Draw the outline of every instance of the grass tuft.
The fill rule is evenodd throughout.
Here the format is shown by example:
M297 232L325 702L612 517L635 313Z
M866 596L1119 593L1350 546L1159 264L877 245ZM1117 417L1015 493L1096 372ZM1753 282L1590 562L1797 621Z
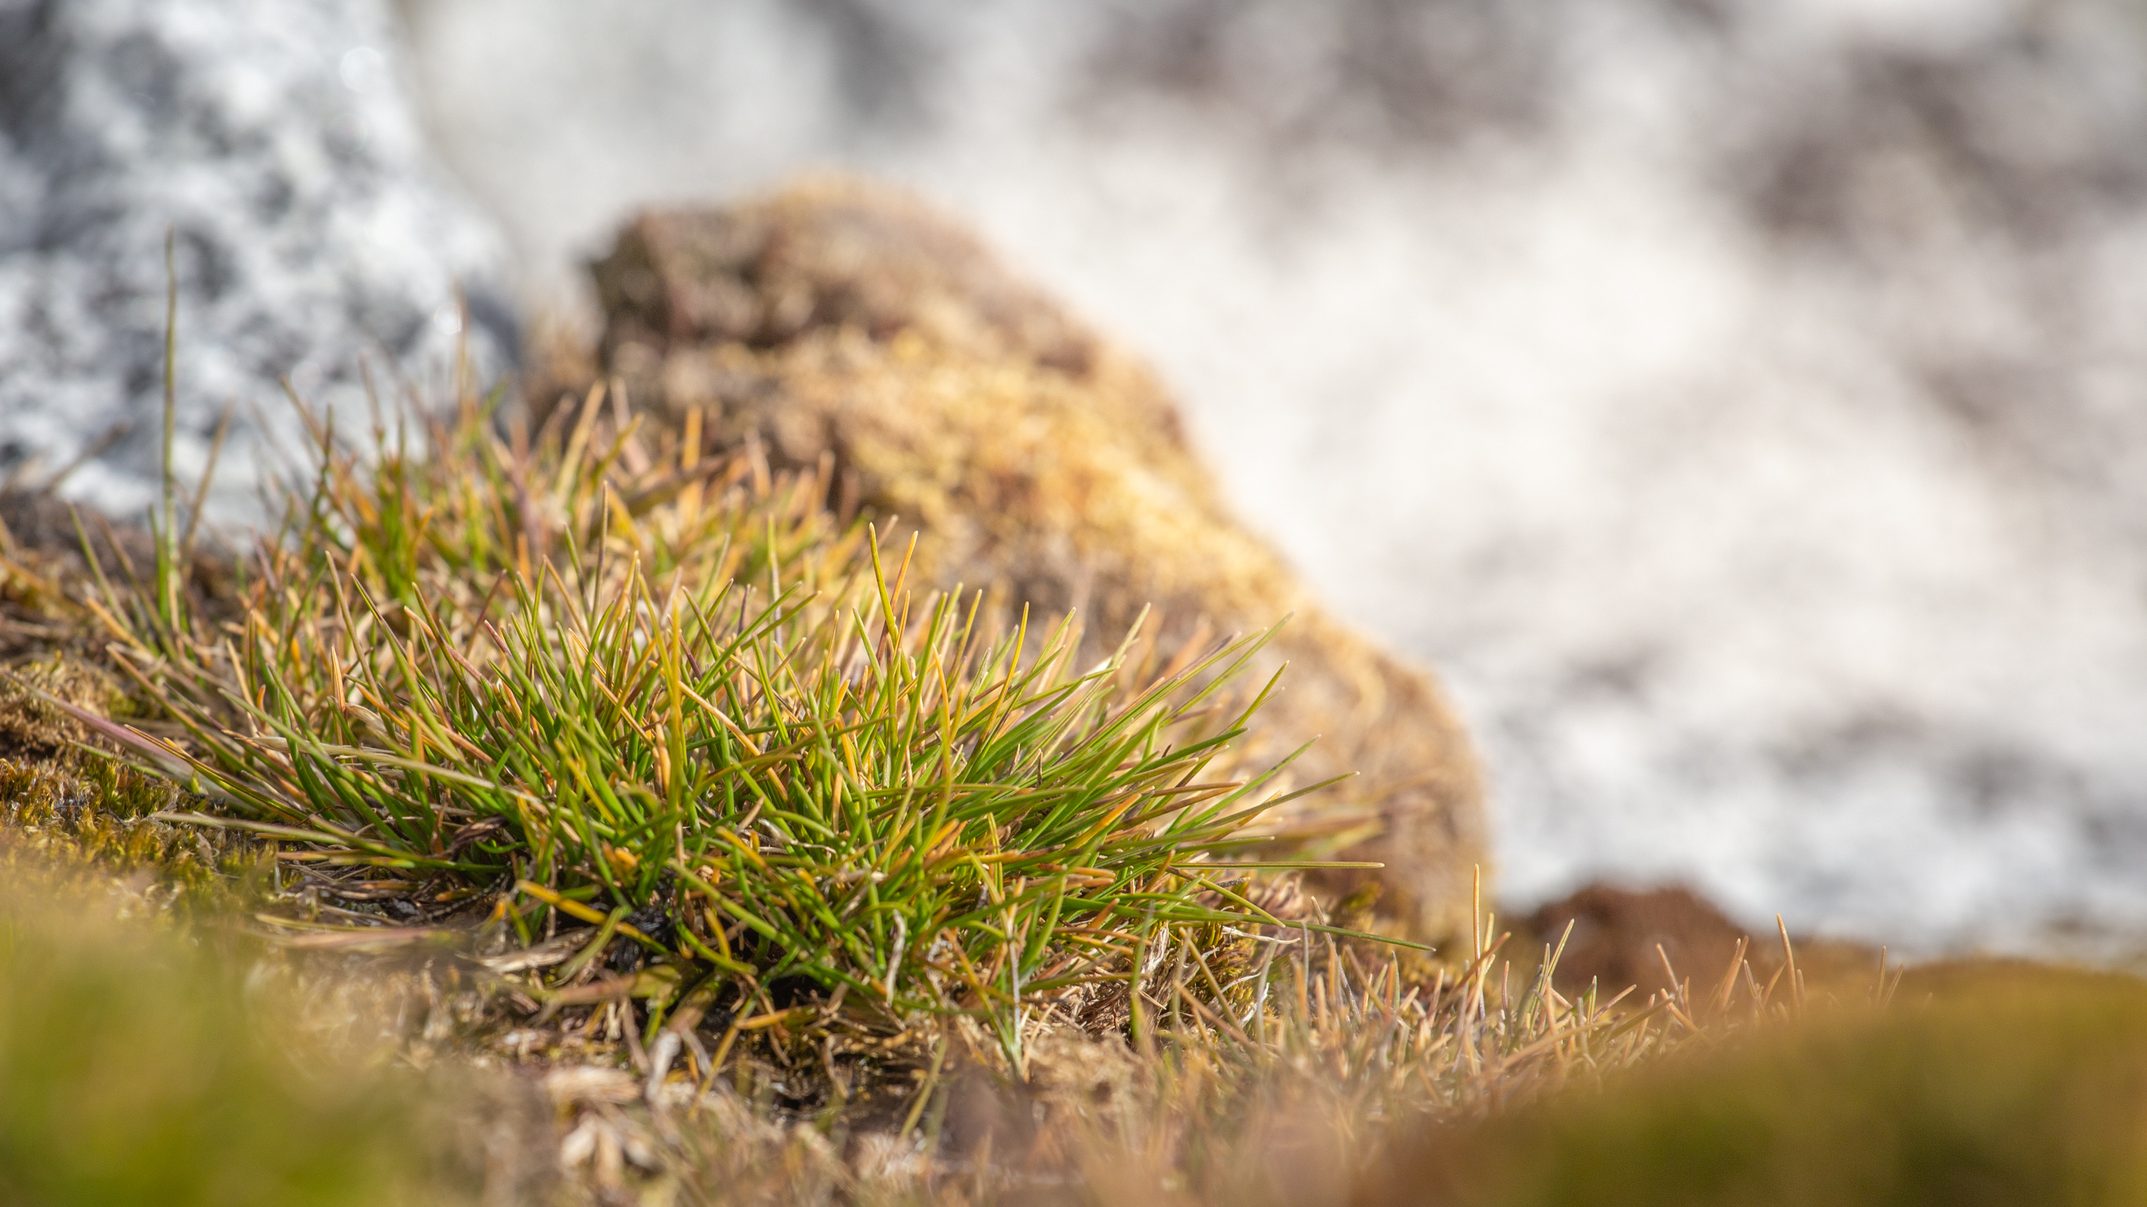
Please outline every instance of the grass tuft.
M652 444L593 397L540 432L498 433L490 405L466 404L417 442L381 429L358 451L316 427L317 474L252 562L238 620L214 627L169 604L168 592L102 588L99 606L125 666L170 725L95 724L134 759L201 794L188 820L243 829L290 846L286 861L330 892L421 901L429 914L486 906L528 943L587 926L588 945L563 971L584 974L602 957L622 992L654 999L651 1013L722 988L772 1011L801 987L873 1006L894 1019L949 1011L988 1017L1011 1052L1038 1002L1135 976L1137 956L1194 929L1276 921L1233 886L1262 862L1250 824L1283 799L1273 767L1239 775L1227 753L1275 684L1248 693L1233 681L1264 634L1186 650L1159 651L1136 631L1101 665L1072 667L1078 623L998 616L979 595L914 593L906 587L907 549L829 512L826 475L773 476L752 455L704 460L694 441Z

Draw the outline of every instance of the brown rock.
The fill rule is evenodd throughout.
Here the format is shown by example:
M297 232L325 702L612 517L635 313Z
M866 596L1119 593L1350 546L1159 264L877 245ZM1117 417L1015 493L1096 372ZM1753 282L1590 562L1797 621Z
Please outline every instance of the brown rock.
M1235 522L1188 444L1173 403L1147 371L1004 269L974 238L908 196L851 181L819 180L734 208L647 214L632 224L595 272L606 315L604 362L640 404L674 420L696 410L712 444L760 443L777 465L804 467L832 457L840 489L874 515L916 525L929 535L918 557L934 585L1002 585L1012 601L1083 612L1092 649L1106 650L1151 603L1165 643L1211 631L1255 631L1294 614L1253 673L1289 661L1290 672L1259 726L1276 756L1317 735L1323 738L1292 770L1300 784L1354 771L1358 777L1307 801L1314 818L1350 856L1383 860L1381 912L1431 940L1466 932L1474 871L1486 858L1478 767L1459 723L1434 681L1332 619L1274 551Z
M1565 943L1554 977L1560 988L1573 993L1593 983L1609 994L1633 985L1646 994L1671 988L1670 969L1682 980L1710 982L1721 977L1740 952L1739 941L1747 941L1744 954L1763 960L1774 954L1752 941L1749 933L1710 902L1685 887L1630 888L1593 883L1561 899L1545 904L1522 921L1522 930L1553 946Z
M1595 882L1542 906L1520 920L1519 933L1548 948L1564 947L1553 975L1558 989L1573 995L1595 984L1605 996L1632 987L1643 997L1676 989L1672 977L1686 988L1700 987L1704 1006L1705 988L1719 984L1741 961L1759 985L1771 981L1786 961L1779 928L1748 928L1724 913L1714 902L1683 886L1634 887ZM1860 944L1795 936L1791 940L1801 991L1843 1001L1867 1000L1880 993L1883 951Z

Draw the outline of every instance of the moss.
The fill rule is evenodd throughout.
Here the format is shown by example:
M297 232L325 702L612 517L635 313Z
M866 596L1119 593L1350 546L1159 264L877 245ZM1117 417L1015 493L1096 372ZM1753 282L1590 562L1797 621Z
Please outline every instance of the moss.
M102 716L124 717L136 711L127 693L108 671L83 657L69 653L51 652L0 666L0 752L55 761L71 767L82 764L80 745L90 737L87 729L64 711L56 701Z
M41 858L95 863L115 868L155 868L174 883L207 888L223 858L223 845L197 832L159 823L152 815L176 803L180 795L170 782L116 763L87 749L88 730L53 702L57 700L99 715L124 716L134 711L134 703L107 671L77 654L54 652L0 667L0 831L12 852L34 851Z
M832 460L841 496L929 533L921 565L933 584L996 584L1009 602L1085 613L1097 653L1151 604L1159 610L1158 638L1168 646L1200 631L1247 631L1295 617L1265 654L1267 670L1289 663L1287 687L1266 714L1271 756L1325 735L1295 768L1301 783L1355 774L1295 824L1325 834L1325 850L1383 861L1384 912L1424 938L1466 934L1476 870L1487 858L1478 771L1462 728L1435 683L1335 621L1271 548L1236 523L1186 440L1175 406L1150 373L1003 268L970 235L895 191L826 179L731 209L651 215L632 225L596 275L607 309L606 368L625 377L632 397L722 447L757 446L779 465L808 468ZM1358 886L1346 876L1331 875L1337 896Z
M2131 980L2028 970L1991 969L1957 985L1974 988L1939 1001L1822 1015L1802 1025L1769 1030L1718 1050L1691 1049L1615 1080L1600 1092L1572 1093L1479 1126L1450 1128L1416 1144L1359 1188L1358 1203L1439 1202L1527 1207L1556 1204L1669 1204L1797 1207L1842 1204L2132 1204L2147 1196L2147 987Z
M254 879L264 852L259 845L156 820L155 815L185 803L172 782L114 761L97 751L92 731L66 709L112 719L137 718L146 711L137 688L114 670L96 614L82 606L96 575L82 549L85 530L100 568L116 576L149 555L142 533L90 519L79 530L70 510L52 499L0 494L0 867L48 864L92 866L115 872L150 871L161 886L199 900L229 898L232 884ZM212 612L229 593L229 565L213 554L198 554L188 589Z

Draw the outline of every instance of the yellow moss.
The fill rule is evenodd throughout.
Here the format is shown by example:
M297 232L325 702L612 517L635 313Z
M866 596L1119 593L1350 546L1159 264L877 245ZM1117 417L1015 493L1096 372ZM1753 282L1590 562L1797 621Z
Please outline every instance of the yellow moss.
M79 759L79 745L88 738L88 730L64 711L54 700L103 716L126 716L133 711L128 695L112 674L82 658L67 653L53 652L0 665L0 753L46 757L73 766Z
M263 855L258 845L155 821L152 815L178 804L181 795L171 782L115 762L97 751L90 729L67 712L66 705L103 718L129 718L143 711L130 685L109 668L93 617L82 608L91 577L73 521L55 500L0 495L0 864L12 868L53 864L149 874L163 885L190 895L222 896L230 883L219 872L248 871ZM100 560L115 574L123 560L142 553L140 533L91 525ZM207 582L221 569L205 557L196 581Z

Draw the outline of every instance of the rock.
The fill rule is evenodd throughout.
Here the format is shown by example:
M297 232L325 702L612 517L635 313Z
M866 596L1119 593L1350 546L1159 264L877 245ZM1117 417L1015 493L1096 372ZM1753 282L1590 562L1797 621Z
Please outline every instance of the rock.
M1706 985L1720 979L1740 955L1740 939L1749 945L1742 955L1757 962L1773 955L1712 903L1682 885L1640 889L1593 883L1561 899L1544 904L1521 921L1521 929L1553 947L1564 945L1555 973L1557 988L1573 994L1595 984L1608 994L1635 985L1644 995L1671 989L1670 969L1681 979Z
M1560 951L1552 982L1562 992L1574 997L1593 987L1606 996L1632 987L1642 1000L1655 993L1681 996L1688 1014L1703 1018L1735 1006L1719 994L1726 976L1750 974L1753 984L1766 986L1787 968L1779 923L1749 928L1727 914L1711 899L1683 885L1636 886L1596 881L1519 918L1517 929L1526 942L1508 948L1518 958L1526 958L1530 947ZM1792 932L1789 953L1794 955L1798 987L1779 994L1785 1001L1795 992L1842 1002L1866 1002L1881 992L1881 968L1913 985L1926 983L1930 966L1903 967L1882 947Z
M219 518L258 517L258 488L303 431L278 382L286 378L309 403L342 408L363 400L362 367L368 361L391 402L412 382L444 382L466 333L473 368L489 375L514 354L515 326L492 285L502 266L500 243L488 224L432 171L403 81L403 58L385 5L374 0L0 0L0 479L34 487L84 457L59 486L65 495L115 513L137 513L155 497L160 455L167 232L174 236L178 290L179 419L174 468L189 483L204 470L220 414L231 407L231 431L209 503ZM457 287L467 292L467 331Z
M1300 784L1354 772L1357 777L1313 799L1349 855L1384 860L1382 911L1426 938L1465 934L1475 869L1485 861L1485 823L1476 763L1461 727L1434 681L1337 623L1270 547L1236 523L1186 440L1173 403L1148 371L1005 270L975 239L906 195L843 180L819 180L737 208L649 214L632 225L595 273L607 318L604 359L639 403L675 420L695 410L716 444L760 441L778 465L805 467L832 456L842 488L873 513L921 526L932 538L918 555L936 585L1003 583L1011 601L1084 614L1091 654L1105 653L1152 603L1165 644L1216 631L1253 631L1294 613L1251 674L1290 662L1290 673L1259 727L1277 741L1271 757L1324 733L1293 770Z

